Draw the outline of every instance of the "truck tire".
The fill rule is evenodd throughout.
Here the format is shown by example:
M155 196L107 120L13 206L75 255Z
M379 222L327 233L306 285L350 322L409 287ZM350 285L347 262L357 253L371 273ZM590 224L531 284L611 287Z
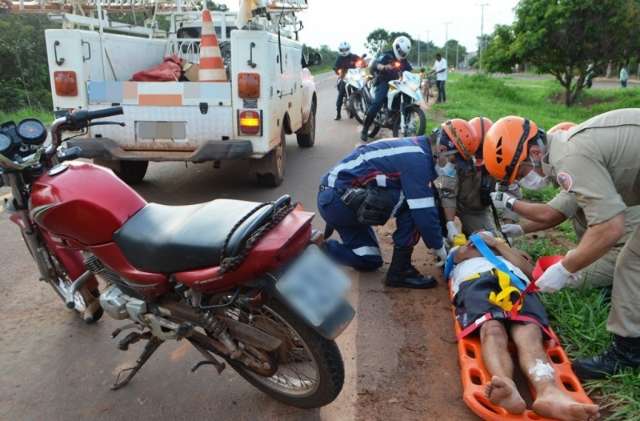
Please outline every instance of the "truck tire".
M309 148L313 147L315 143L316 129L316 111L314 106L311 112L307 121L297 133L296 131L297 141L299 147L304 148Z
M257 171L257 180L259 185L263 187L275 188L281 185L284 180L286 157L286 145L285 130L282 126L280 138L280 142L268 155L261 159L257 164L261 170Z
M117 161L107 161L95 159L94 164L111 168L118 177L128 184L133 185L140 183L145 178L149 163L148 161L129 161L125 160Z

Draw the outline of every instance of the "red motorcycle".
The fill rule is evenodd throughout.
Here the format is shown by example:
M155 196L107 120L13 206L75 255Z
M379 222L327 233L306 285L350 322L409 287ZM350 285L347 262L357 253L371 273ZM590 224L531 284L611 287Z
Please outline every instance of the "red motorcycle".
M191 371L210 364L220 373L227 363L254 386L281 402L303 408L315 408L331 403L340 392L344 381L343 359L334 340L354 318L354 310L345 299L350 281L315 245L311 222L314 215L293 204L287 195L270 204L221 199L189 206L167 206L149 203L107 169L86 162L72 161L79 156L79 148L62 148L61 133L83 131L90 126L121 123L91 121L122 114L121 107L95 111L81 110L55 120L51 128L51 142L46 146L47 130L39 120L31 119L0 125L0 168L2 183L11 187L13 198L5 204L12 221L16 223L38 268L41 281L49 283L69 308L81 314L87 323L96 322L105 311L112 318L131 322L113 333L114 338L127 331L117 346L122 350L139 341L147 341L136 365L120 373L112 389L125 387L162 343L169 340L186 340L204 357Z

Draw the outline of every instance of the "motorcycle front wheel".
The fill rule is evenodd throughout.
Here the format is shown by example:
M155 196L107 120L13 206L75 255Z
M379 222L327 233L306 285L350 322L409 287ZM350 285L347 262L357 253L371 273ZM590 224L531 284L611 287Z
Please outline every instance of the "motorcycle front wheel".
M359 124L363 124L367 113L368 105L364 96L359 92L354 92L350 98L350 107L352 111L354 116Z
M244 378L254 386L274 399L291 406L306 409L322 407L334 401L341 391L344 383L344 369L343 360L338 347L334 341L323 338L300 317L275 298L261 308L261 312L253 316L256 326L283 340L283 345L275 357L277 361L277 371L268 377L258 374L237 361L228 360L229 364Z
M399 121L394 125L393 132L393 137L411 137L424 135L426 130L426 116L424 112L416 103L405 108L404 115L404 125Z

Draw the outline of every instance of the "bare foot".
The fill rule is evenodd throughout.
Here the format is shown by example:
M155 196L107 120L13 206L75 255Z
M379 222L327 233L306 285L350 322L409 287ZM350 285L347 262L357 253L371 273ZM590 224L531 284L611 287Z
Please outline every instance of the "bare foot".
M522 414L526 409L526 404L520 395L514 382L510 379L493 376L491 382L487 386L485 392L486 397L495 405L502 407L512 414Z
M533 404L532 409L539 415L544 417L553 418L563 421L592 421L599 418L599 407L596 405L589 405L576 402L570 397L557 388L550 388L539 396Z

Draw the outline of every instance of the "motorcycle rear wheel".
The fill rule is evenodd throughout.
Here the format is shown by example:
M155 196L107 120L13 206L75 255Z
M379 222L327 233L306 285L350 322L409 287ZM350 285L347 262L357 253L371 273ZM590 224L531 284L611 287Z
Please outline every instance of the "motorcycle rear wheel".
M233 360L228 360L229 364L246 380L254 386L274 399L291 406L305 409L318 408L326 405L334 401L341 391L344 383L344 369L343 360L335 341L324 339L300 317L282 303L275 299L271 299L269 303L263 306L263 314L269 315L272 321L289 334L287 340L294 344L287 354L288 361L282 361L282 357L278 358L278 370L270 377L262 376L252 371L242 364ZM297 373L296 369L301 367L302 362L311 363L313 370L313 377ZM293 376L286 374L293 371Z

